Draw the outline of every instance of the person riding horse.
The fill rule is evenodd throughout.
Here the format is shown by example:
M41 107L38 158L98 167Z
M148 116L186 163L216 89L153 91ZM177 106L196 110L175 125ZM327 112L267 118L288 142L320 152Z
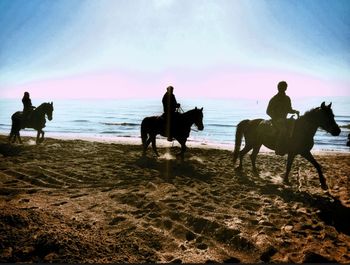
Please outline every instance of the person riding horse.
M163 108L164 112L163 117L165 120L166 127L165 128L167 139L168 141L172 141L172 132L173 126L176 121L177 116L178 114L177 110L180 106L180 105L176 100L175 96L173 93L174 88L171 86L167 86L167 91L164 95L162 99Z
M278 93L271 98L268 104L266 113L271 117L273 126L276 128L278 135L276 139L276 143L275 152L278 155L283 155L287 152L286 147L283 143L286 136L287 128L287 116L289 113L293 114L297 114L299 118L299 111L292 109L290 97L286 95L285 90L286 92L288 84L284 81L278 82Z
M23 113L22 126L21 124L22 129L24 129L29 119L30 114L33 109L35 109L35 108L32 104L29 93L27 92L25 92L23 98L22 97L23 109Z

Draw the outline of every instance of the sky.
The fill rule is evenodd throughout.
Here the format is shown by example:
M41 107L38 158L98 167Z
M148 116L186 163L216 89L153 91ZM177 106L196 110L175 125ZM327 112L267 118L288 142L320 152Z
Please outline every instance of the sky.
M344 0L180 0L0 0L0 98L21 98L25 90L30 92L32 98L44 98L50 100L58 98L161 98L169 85L173 85L175 96L183 98L232 98L249 97L258 99L272 97L277 91L277 83L284 79L288 84L287 94L293 97L316 96L350 96L350 1Z

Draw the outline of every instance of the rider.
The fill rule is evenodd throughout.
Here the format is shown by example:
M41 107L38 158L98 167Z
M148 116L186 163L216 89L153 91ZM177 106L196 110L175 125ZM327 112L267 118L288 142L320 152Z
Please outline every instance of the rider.
M286 126L287 117L288 113L295 114L299 115L299 111L292 109L290 97L286 95L285 90L286 92L288 84L284 81L278 82L278 93L271 98L268 105L266 113L270 116L272 120L272 124L274 125L278 132L278 136L276 140L275 149L275 153L278 155L283 155L286 153L285 146L283 146L283 138L285 137L287 129Z
M166 133L167 139L168 141L172 141L172 133L171 135L172 128L172 124L173 126L175 116L177 112L176 111L180 106L180 105L176 100L175 96L173 93L174 88L171 86L167 86L167 91L164 95L162 99L165 120L166 122Z
M23 107L23 113L22 128L24 128L25 127L27 122L28 122L29 115L34 108L35 110L35 108L32 104L29 93L28 92L24 92L24 95L22 99Z

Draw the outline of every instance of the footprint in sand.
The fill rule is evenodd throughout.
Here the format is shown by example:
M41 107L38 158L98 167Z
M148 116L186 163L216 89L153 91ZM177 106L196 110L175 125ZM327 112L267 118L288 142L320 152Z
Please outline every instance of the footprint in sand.
M59 206L69 203L65 201L61 201L63 202L60 202L52 204L52 206Z
M86 193L82 194L78 194L70 196L70 198L73 198L71 199L76 198L77 198L89 195Z
M116 216L118 217L114 217L109 223L109 225L115 225L121 222L126 220L127 218L123 216Z

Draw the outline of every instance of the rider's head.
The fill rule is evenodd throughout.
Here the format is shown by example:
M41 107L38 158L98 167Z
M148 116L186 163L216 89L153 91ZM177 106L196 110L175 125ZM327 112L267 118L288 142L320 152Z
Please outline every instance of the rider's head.
M286 82L285 81L281 81L280 83L279 81L277 88L278 86L278 91L281 92L285 92L287 90L287 86L288 86Z
M27 97L29 97L29 92L24 92L24 96Z
M172 93L173 93L173 88L174 90L173 86L168 86L167 88L167 92Z

